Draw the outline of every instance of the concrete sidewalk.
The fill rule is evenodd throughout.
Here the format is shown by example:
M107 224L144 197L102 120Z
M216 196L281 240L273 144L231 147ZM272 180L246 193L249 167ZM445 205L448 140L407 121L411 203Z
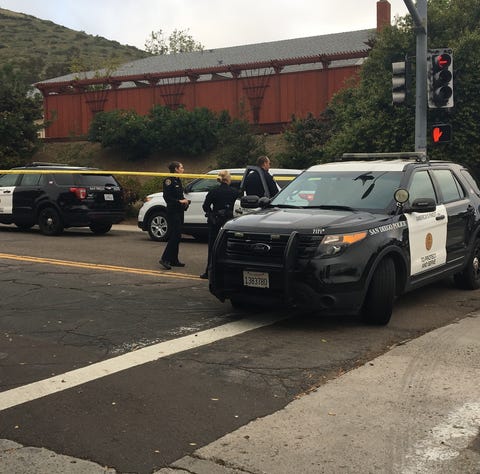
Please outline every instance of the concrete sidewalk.
M420 473L447 473L480 474L480 314L473 314L457 323L441 328L393 349L387 353L299 398L283 409L262 419L258 419L179 460L169 467L161 469L155 474L193 473L204 474L264 473L268 474L373 473L415 474ZM22 447L7 440L0 441L0 473L39 474L115 473L114 469L106 469L89 462L61 456L43 449Z

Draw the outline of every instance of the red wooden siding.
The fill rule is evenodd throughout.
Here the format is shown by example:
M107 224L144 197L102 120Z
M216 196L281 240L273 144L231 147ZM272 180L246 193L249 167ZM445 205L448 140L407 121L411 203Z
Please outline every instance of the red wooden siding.
M279 125L289 124L293 115L304 118L309 112L318 116L324 109L334 93L344 86L346 79L358 75L359 65L340 68L319 69L309 71L273 74L269 78L260 107L258 118L258 124L267 130L278 130ZM118 109L133 110L142 115L147 114L155 104L165 105L161 85L153 86L113 89L103 94L105 101L89 96L84 92L74 92L44 95L45 117L52 122L46 129L46 138L59 138L86 136L93 115L92 108L99 107L106 111ZM233 117L239 117L242 102L248 118L253 122L253 114L245 88L248 82L247 78L237 79L218 79L210 81L186 82L180 101L186 108L205 107L218 112L225 110Z

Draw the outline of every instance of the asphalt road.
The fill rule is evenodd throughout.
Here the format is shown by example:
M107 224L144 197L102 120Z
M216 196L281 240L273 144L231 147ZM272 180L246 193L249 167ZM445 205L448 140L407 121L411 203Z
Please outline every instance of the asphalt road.
M152 473L260 417L277 412L298 397L359 366L399 344L460 319L480 309L480 292L457 291L448 280L399 298L390 325L380 328L364 326L354 317L332 317L286 310L250 314L233 311L229 304L219 302L208 293L208 282L197 278L205 267L206 244L186 239L181 244L180 257L188 266L168 273L157 264L164 245L150 241L145 233L118 225L106 236L95 236L87 230L68 230L60 237L44 237L35 230L26 233L8 226L0 227L0 437L27 446L39 447L114 468L118 472ZM139 360L118 364L134 354ZM85 378L72 382L79 369ZM149 348L158 348L152 357Z

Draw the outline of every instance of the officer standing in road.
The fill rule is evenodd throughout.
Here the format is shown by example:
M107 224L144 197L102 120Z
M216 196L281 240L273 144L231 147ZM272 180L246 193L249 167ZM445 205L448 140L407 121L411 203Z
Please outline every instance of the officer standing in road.
M278 193L278 188L273 176L269 173L270 165L270 159L266 156L260 156L257 160L257 166L263 171L261 171L265 179L269 192L269 197L272 198ZM255 195L259 197L264 197L265 193L260 176L257 172L251 171L245 179L245 189L246 195Z
M184 211L189 207L189 202L184 196L182 183L180 177L167 177L163 182L163 196L167 205L167 221L170 228L170 235L166 246L159 262L167 271L174 267L183 267L186 265L180 262L178 257L182 226L184 221ZM177 161L173 161L168 167L171 173L182 174L184 170L183 164Z
M221 228L227 221L233 217L234 204L238 196L238 191L234 188L230 186L231 180L231 174L226 170L218 172L217 180L221 185L212 189L207 193L202 207L206 214L209 232L208 237L208 254L206 271L199 277L204 279L208 278L210 262L212 255L212 251L215 240Z

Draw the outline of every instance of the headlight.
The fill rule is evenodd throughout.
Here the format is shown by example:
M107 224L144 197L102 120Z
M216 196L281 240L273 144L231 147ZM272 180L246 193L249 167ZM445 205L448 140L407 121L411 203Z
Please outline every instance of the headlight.
M364 239L367 235L366 230L361 232L344 234L332 235L325 235L322 240L317 250L317 256L326 257L336 255L342 252L351 245Z

